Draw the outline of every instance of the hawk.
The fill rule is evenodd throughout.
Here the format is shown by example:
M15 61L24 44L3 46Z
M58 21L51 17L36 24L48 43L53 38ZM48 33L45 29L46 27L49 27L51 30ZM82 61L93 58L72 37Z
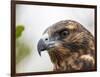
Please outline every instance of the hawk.
M95 69L95 41L94 37L83 25L76 21L72 20L63 20L61 21L60 21L56 23L49 27L44 31L43 36L39 41L37 47L39 55L41 55L41 52L46 50L47 51L54 66L53 71L78 71L91 70Z

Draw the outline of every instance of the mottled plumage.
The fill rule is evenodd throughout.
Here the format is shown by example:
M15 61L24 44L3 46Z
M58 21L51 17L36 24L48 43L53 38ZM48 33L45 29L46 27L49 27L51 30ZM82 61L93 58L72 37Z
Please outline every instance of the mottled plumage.
M84 26L77 22L72 20L63 20L65 21L61 21L54 24L48 28L44 31L43 35L48 34L48 36L44 38L41 39L43 39L42 42L45 42L41 44L39 40L38 46L38 50L40 54L41 52L42 51L47 50L51 60L54 65L54 69L52 70L57 71L72 71L76 70L74 71L81 70L79 71L86 70L91 70L95 69L95 42L94 42L95 40L93 36Z

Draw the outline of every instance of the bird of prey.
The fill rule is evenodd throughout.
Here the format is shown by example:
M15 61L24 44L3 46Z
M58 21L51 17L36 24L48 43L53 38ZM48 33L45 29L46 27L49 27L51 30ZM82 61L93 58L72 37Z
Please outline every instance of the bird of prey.
M41 56L41 52L46 50L48 53L50 57L51 61L54 66L53 71L79 71L92 70L96 68L95 65L95 41L94 37L83 25L76 21L72 20L63 20L61 21L60 21L47 28L43 33L43 37L39 40L37 47L39 55Z

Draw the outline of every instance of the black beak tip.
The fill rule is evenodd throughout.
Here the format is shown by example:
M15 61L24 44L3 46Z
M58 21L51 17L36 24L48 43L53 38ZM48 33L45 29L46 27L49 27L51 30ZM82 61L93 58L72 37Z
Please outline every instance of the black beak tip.
M41 55L41 51L38 46L38 51L40 57Z
M41 43L38 42L37 48L39 56L41 56L41 49L39 44Z
M41 38L38 43L37 48L39 54L41 57L41 52L45 50L46 48L46 46L43 40Z
M41 53L39 53L39 56L41 56Z

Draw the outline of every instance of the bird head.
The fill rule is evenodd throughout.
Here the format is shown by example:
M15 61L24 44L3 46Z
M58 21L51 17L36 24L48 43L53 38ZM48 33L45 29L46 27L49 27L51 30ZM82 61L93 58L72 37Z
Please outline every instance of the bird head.
M59 22L58 22L49 27L44 31L43 36L39 41L37 47L39 55L41 55L41 52L47 50L49 52L54 52L56 51L61 53L62 54L69 54L73 52L74 50L74 52L78 50L76 49L82 49L83 47L83 49L87 48L87 45L85 45L89 42L87 41L88 37L88 34L90 34L91 36L88 38L92 37L92 36L90 32L79 23L75 21L71 20L64 20Z

